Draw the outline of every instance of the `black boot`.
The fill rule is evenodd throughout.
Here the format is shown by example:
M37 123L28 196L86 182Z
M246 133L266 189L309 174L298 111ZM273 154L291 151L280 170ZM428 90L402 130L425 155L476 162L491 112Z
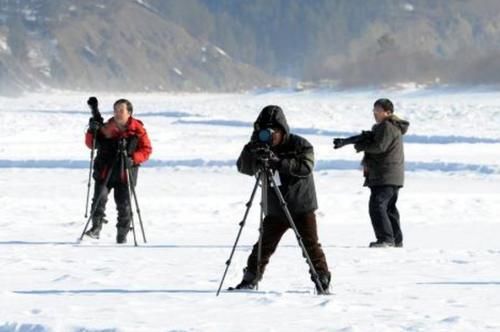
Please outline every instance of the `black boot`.
M252 290L256 288L256 284L253 283L245 280L243 280L233 289L244 290Z
M129 227L117 227L117 233L116 242L119 244L123 244L127 242L127 235L129 231Z
M314 278L311 275L311 278L315 284L317 293L321 295L329 295L330 293L329 289L331 280L331 273L329 272L319 272L318 275L319 281L321 285L322 291Z
M94 217L92 220L92 228L86 232L85 231L85 235L95 239L99 239L100 235L100 232L102 228L102 224L105 223L107 223L107 220L102 217Z
M391 242L376 240L378 241L372 242L369 245L370 248L382 248L393 247L396 245L392 242ZM402 243L401 246L402 248Z
M246 268L244 270L244 275L242 280L238 285L234 287L230 287L229 290L251 290L255 289L258 282L255 274L251 272Z

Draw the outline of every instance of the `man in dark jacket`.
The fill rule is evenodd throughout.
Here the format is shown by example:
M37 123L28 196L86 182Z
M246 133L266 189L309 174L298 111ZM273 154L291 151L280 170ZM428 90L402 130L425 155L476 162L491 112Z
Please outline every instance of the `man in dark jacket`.
M403 247L403 237L400 225L400 217L396 205L399 189L404 185L404 163L403 136L408 130L409 122L399 119L394 113L393 103L387 99L380 99L375 102L373 111L376 123L373 127L369 138L354 145L357 152L365 151L362 163L364 169L365 181L364 185L370 188L371 192L369 204L369 211L376 238L375 242L370 243L369 247Z
M89 122L89 129L86 134L85 139L86 145L91 149L95 131L97 132L96 141L97 155L95 159L93 177L95 181L94 195L92 205L93 214L92 219L92 228L85 233L87 236L98 239L105 219L105 209L109 192L114 188L114 197L118 213L117 232L116 243L125 243L127 234L129 232L132 215L131 205L128 187L128 181L125 168L130 167L133 185L136 185L139 165L148 159L152 151L151 143L142 122L132 117L133 107L127 99L120 99L114 103L114 115L104 125L92 117ZM123 158L120 148L126 151L127 157Z
M331 277L324 253L318 240L315 211L317 207L316 195L313 176L314 154L312 145L305 139L291 133L284 114L281 108L277 106L269 105L262 110L254 125L255 129L250 142L243 149L237 163L239 172L254 176L259 172L259 159L254 148L257 143L257 134L259 130L266 128L273 129L271 148L273 155L271 162L271 168L279 174L278 186L283 195L294 222L303 240L305 247L318 274L323 290L327 291ZM237 289L253 289L260 280L264 271L282 236L290 226L273 188L269 187L261 190L267 190L267 212L263 222L261 259L259 269L257 268L258 252L258 241L254 246L248 259L243 278ZM256 275L260 269L260 276Z

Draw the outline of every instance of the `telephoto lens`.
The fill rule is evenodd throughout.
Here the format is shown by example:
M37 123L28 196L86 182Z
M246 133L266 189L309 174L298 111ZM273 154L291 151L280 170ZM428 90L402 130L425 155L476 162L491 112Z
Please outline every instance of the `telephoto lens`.
M272 136L274 132L275 131L271 128L264 128L266 129L261 129L258 133L258 138L260 142L266 144L271 145L272 141Z

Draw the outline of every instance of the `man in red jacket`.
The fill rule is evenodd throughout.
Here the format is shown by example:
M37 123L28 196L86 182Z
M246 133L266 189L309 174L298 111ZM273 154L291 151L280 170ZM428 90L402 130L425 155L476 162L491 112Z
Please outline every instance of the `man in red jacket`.
M98 239L103 223L108 223L105 219L105 209L109 192L114 188L114 198L118 213L117 232L116 243L126 243L126 237L129 230L132 216L130 197L128 190L128 180L125 169L129 168L132 179L131 185L135 186L138 172L139 165L148 159L152 151L151 143L142 122L132 117L133 107L129 100L119 99L113 104L114 114L106 123L102 123L92 117L89 122L89 128L85 137L85 143L91 149L95 131L97 155L95 159L93 177L95 181L95 186L92 207L93 214L92 219L92 228L85 233L87 236ZM121 153L123 149L126 153L126 157Z

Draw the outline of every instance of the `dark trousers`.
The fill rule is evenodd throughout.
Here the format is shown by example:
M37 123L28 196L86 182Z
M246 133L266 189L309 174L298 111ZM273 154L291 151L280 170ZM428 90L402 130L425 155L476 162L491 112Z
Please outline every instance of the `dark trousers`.
M111 183L106 186L101 182L96 181L92 205L92 209L97 201L99 201L95 211L94 218L95 220L99 220L105 216L105 210L108 199L109 192L113 189L114 191L114 198L118 214L118 221L116 226L120 228L124 228L128 230L130 226L132 214L130 200L127 183ZM97 198L101 195L100 199Z
M316 216L314 212L311 212L293 216L293 220L302 238L306 249L318 274L328 273L328 268L325 255L318 240ZM261 276L272 255L275 251L279 242L284 234L290 227L289 223L285 217L280 217L266 216L263 223L262 252L260 266ZM256 276L257 272L258 248L258 241L254 246L252 251L247 261L246 276Z
M396 204L398 197L399 187L395 186L375 186L371 187L371 194L369 204L369 213L377 241L393 243L402 243L403 237L400 225L400 216Z

